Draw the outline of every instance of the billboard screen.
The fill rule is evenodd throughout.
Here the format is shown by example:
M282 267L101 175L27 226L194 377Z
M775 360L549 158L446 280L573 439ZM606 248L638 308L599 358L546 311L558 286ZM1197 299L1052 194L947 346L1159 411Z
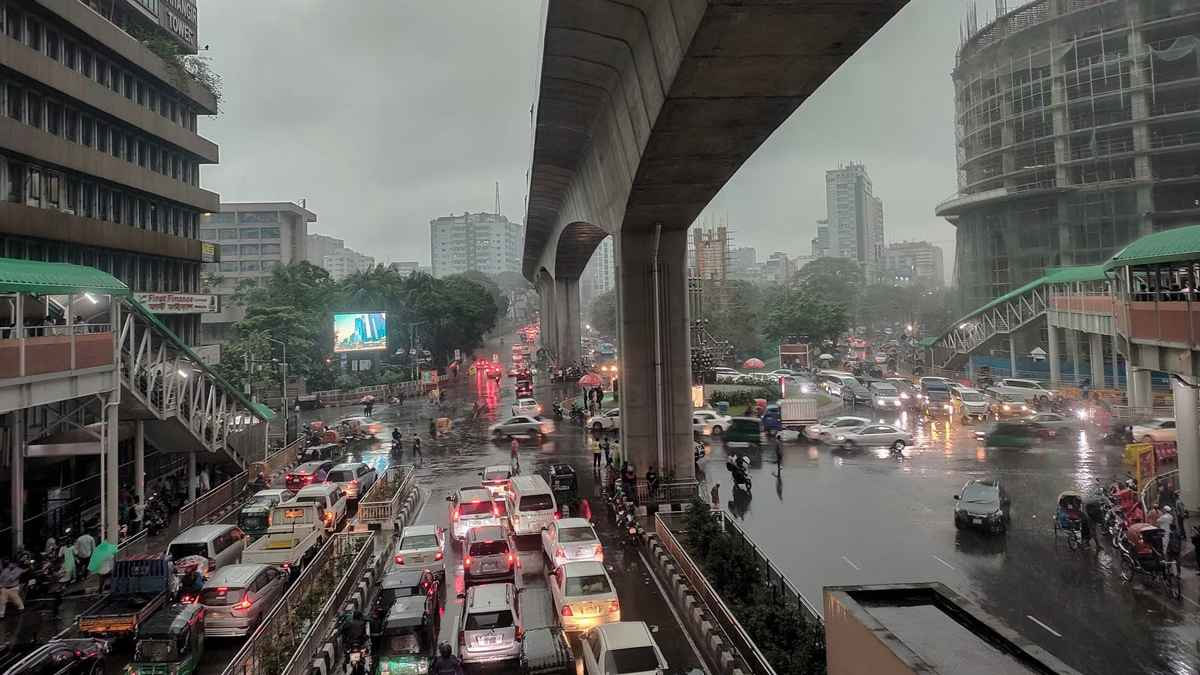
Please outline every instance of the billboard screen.
M334 314L334 353L387 349L387 341L386 312L369 312L367 313Z

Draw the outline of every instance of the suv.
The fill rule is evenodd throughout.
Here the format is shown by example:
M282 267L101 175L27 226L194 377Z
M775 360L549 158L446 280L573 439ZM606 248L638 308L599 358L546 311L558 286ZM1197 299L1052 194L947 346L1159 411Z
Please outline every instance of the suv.
M519 658L524 629L520 613L517 588L511 583L496 583L469 587L459 596L463 601L458 634L459 643L458 656L465 664L488 663L513 660Z
M1002 484L997 479L975 479L965 483L959 494L954 495L954 522L956 528L975 527L993 533L1001 533L1006 530L1010 519L1010 499Z
M376 469L362 462L349 462L334 466L327 476L327 481L338 485L342 492L348 500L358 500L360 496L364 494L375 484L377 477Z
M501 524L492 496L491 492L481 487L465 487L458 490L446 498L450 505L450 518L452 525L451 529L453 537L460 541L465 540L469 531L473 528L487 526L497 526Z
M972 419L985 420L989 415L991 406L986 397L980 392L972 388L957 385L950 388L951 401L954 415L966 423Z
M476 527L468 531L463 547L464 586L470 586L474 584L499 581L513 582L517 565L517 550L515 544L507 535L505 528L497 525L491 526Z
M334 467L334 462L326 460L317 460L303 463L286 474L285 480L286 488L294 493L306 486L312 484L324 483L329 473Z
M996 394L1020 394L1026 402L1046 403L1056 398L1056 393L1043 387L1040 383L1034 380L1010 378L1005 378L994 385L988 390Z

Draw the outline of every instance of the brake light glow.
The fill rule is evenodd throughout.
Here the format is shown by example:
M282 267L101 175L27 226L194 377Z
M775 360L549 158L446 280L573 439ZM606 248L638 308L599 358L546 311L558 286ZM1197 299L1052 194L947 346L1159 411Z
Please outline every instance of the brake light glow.
M459 511L458 507L456 507L452 510L451 517L452 515L452 520L457 521L459 518Z
M562 617L569 617L573 616L573 611L569 605L563 605L561 612Z
M609 607L609 612L611 613L620 612L620 607L618 600L611 600Z
M438 561L443 560L444 556L442 551L437 551L435 554L435 561Z
M465 556L463 560L464 569L465 568L469 568L471 564L472 560L470 556Z
M597 544L594 549L594 557L599 560L603 557L603 549L601 545Z
M510 552L507 556L507 562L510 569L514 566L515 562L515 555Z
M397 564L401 564L401 565L405 563L405 559L403 555L396 555L395 557L394 555L394 560Z
M565 558L565 552L563 548L562 547L558 547L555 552L555 557L558 558Z
M252 605L251 601L247 600L242 600L234 605L233 608L239 610L244 610L249 609Z

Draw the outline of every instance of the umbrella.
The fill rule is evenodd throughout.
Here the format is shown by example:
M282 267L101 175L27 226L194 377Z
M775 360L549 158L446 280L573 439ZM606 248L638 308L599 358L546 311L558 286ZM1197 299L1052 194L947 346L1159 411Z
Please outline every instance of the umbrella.
M834 358L833 356L827 353L823 353L817 358L820 360L833 360Z
M743 368L750 369L761 369L765 367L764 363L761 359L755 358L751 358L746 360L743 364Z
M366 403L375 401L375 396L368 394L363 397L359 402L364 404Z
M603 385L600 377L594 373L587 373L578 380L579 387L595 387Z

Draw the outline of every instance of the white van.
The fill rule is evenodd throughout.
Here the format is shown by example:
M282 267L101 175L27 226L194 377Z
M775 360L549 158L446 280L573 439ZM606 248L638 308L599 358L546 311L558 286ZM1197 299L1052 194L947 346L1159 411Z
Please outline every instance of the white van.
M512 532L517 535L540 534L542 527L547 526L555 520L556 502L548 484L540 475L513 476L510 485L510 490L505 498Z
M240 528L233 524L196 525L177 535L168 546L167 551L177 564L185 558L191 556L201 556L209 560L209 572L225 566L240 563L246 543L246 536Z
M326 530L332 532L338 529L347 516L347 499L338 483L321 483L307 486L300 490L292 501L299 502L316 503L322 511Z

